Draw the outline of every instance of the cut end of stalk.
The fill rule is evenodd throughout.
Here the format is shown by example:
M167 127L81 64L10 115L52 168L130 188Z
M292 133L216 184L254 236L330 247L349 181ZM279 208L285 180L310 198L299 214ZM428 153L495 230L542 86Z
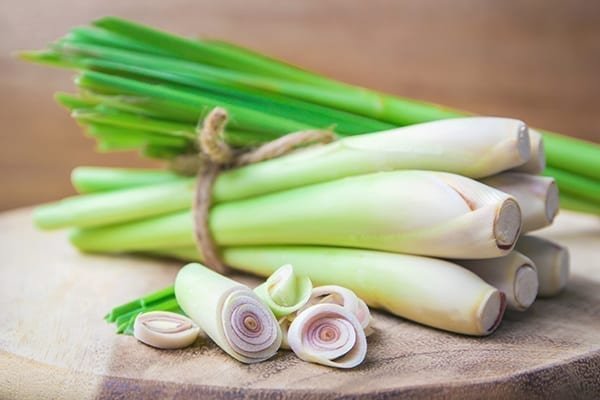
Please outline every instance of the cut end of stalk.
M527 125L523 121L519 125L517 135L517 146L520 158L525 162L529 160L532 154L531 152L532 150L530 145L529 130Z
M498 248L505 250L511 250L513 247L517 239L521 229L521 211L517 202L513 199L510 198L505 200L497 214L494 224L494 235Z
M529 308L535 300L538 292L538 278L536 270L530 265L525 264L517 271L514 284L514 295L516 301L522 310Z
M487 298L485 299L480 307L479 313L483 334L490 334L496 330L502 319L506 306L506 299L504 294L498 290L494 290L489 293Z
M552 182L548 187L546 195L546 216L549 223L552 223L559 210L560 205L559 202L559 191L557 186L555 182Z

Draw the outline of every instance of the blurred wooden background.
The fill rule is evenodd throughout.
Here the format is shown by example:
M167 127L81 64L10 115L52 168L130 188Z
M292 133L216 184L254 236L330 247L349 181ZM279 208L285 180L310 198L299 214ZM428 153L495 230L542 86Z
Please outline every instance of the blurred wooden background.
M68 180L70 170L77 165L151 165L133 153L103 155L95 154L92 141L83 137L75 123L52 100L53 91L73 89L70 72L21 63L10 54L19 49L41 48L74 26L104 15L117 15L134 19L185 35L200 35L230 40L346 81L389 92L436 102L484 114L519 117L533 125L600 142L600 2L585 0L535 0L524 2L513 0L372 0L368 1L320 0L300 1L252 0L187 0L67 1L1 0L0 5L0 122L0 210L56 199L72 193Z

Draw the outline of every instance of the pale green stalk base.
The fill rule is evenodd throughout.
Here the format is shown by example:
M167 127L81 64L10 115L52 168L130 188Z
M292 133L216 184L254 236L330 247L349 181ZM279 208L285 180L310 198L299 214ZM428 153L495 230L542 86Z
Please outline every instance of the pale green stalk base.
M536 264L539 282L539 295L542 297L550 297L559 294L567 286L570 267L570 259L569 252L567 248L559 244L543 238L532 236L522 236L517 243L516 249L524 254L528 257Z

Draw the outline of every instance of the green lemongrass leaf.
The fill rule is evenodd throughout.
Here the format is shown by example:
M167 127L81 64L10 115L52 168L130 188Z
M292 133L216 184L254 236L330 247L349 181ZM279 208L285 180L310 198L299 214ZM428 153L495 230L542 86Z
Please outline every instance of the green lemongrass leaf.
M187 145L196 139L195 126L191 125L151 118L117 110L102 105L97 106L93 109L77 109L72 112L72 117L81 122L91 122L125 128L156 133L188 139L185 141L178 140L173 142L175 146L183 145Z
M548 167L562 169L575 174L581 175L600 183L600 145L591 142L559 135L551 132L543 131L543 133Z
M560 198L560 208L591 214L600 215L600 205L596 202L588 201L590 200L568 193L561 193Z
M113 308L104 318L109 322L114 322L116 318L122 315L138 309L142 309L153 304L160 303L174 297L174 290L173 286L170 286L139 298L119 306Z
M142 54L99 46L65 43L59 50L95 58L82 60L81 63L91 69L106 70L124 73L133 73L191 86L225 96L220 100L233 101L239 97L237 104L298 120L317 126L338 125L341 133L362 133L391 127L391 125L374 120L288 97L279 96L255 88L272 89L287 83L271 80L266 80L250 75L228 71L212 67L154 55ZM317 95L323 95L320 91Z
M297 276L291 264L286 264L273 273L264 283L256 287L254 291L258 296L271 310L278 319L288 315L300 309L307 302L310 297L312 288L312 284L309 277L303 276Z
M61 92L57 92L54 96L55 100L61 105L71 111L78 109L88 109L93 108L100 103L89 98L85 98L80 96L68 93Z
M89 26L81 26L72 28L66 36L58 42L81 43L108 46L126 50L156 54L168 54L168 53L157 51L154 47L144 45L138 41L132 40L124 36L97 27Z
M93 193L126 189L185 179L185 178L173 172L166 170L123 168L81 166L74 168L71 174L71 182L74 188L80 193Z
M192 142L188 139L177 136L167 135L149 131L144 131L137 129L124 128L117 126L101 123L91 122L82 120L88 134L103 141L111 143L117 146L122 146L123 149L134 149L145 146L151 145L174 149L180 153L192 148ZM73 112L77 120L78 112Z
M107 94L125 94L143 97L150 97L161 101L165 101L183 111L196 115L196 121L202 118L212 108L218 106L226 107L230 113L230 125L234 128L239 128L243 130L255 130L261 132L285 133L313 128L308 125L237 106L216 101L206 97L190 93L163 85L154 85L129 79L91 71L84 71L77 80L78 86Z
M328 80L303 71L298 69L291 71L289 66L284 66L265 57L247 56L238 52L233 52L225 48L219 48L206 43L180 37L153 29L143 25L115 17L107 17L94 21L94 26L100 27L112 32L120 34L159 51L167 53L173 57L252 73L258 73L290 79L320 83L329 86Z
M562 170L557 168L547 167L543 174L552 177L556 180L561 193L564 193L584 199L592 203L600 204L600 180L594 180L590 178L570 172Z

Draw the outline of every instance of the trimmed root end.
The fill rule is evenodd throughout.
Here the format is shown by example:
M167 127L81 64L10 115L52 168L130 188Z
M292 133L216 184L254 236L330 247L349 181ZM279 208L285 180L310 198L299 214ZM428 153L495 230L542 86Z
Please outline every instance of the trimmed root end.
M518 128L517 139L517 145L520 158L525 162L529 160L532 156L532 152L529 135L529 131L528 126L524 123L520 123Z
M498 327L502 319L506 305L505 295L496 289L490 293L480 308L480 317L482 330L484 334L490 334Z
M502 205L496 216L494 223L494 235L498 248L505 250L511 250L517 239L521 229L521 211L517 202L513 199L507 199Z
M546 195L546 216L549 223L552 223L559 210L559 191L557 186L555 182L552 182L548 187Z
M538 278L537 273L532 266L526 264L517 270L514 285L514 297L520 308L524 310L531 306L535 300L538 292Z

